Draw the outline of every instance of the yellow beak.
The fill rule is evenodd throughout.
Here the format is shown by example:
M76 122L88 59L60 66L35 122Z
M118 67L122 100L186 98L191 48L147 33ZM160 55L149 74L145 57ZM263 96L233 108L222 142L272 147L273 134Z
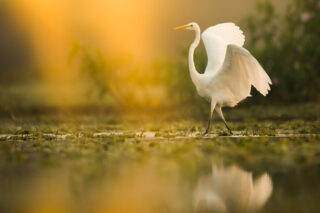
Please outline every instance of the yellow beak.
M184 25L182 26L181 26L173 28L173 30L185 29L189 27L189 25Z

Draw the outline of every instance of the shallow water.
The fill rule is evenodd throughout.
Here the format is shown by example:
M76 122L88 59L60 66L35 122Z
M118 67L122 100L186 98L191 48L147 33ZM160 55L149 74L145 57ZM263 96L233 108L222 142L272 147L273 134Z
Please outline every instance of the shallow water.
M320 185L318 181L320 177L320 147L317 136L286 138L254 138L250 137L228 138L222 137L208 138L159 138L150 141L148 136L121 140L113 137L83 137L71 139L65 137L23 140L14 139L0 142L1 153L0 176L0 212L140 212L315 212L319 209Z
M0 212L105 212L135 212L140 213L161 212L260 212L264 213L275 212L318 212L320 192L320 152L319 119L268 120L241 122L228 122L236 135L228 135L222 122L215 122L209 135L203 136L204 124L193 120L167 121L144 120L135 114L133 119L93 115L95 116L73 116L60 118L52 117L22 117L16 120L0 118Z

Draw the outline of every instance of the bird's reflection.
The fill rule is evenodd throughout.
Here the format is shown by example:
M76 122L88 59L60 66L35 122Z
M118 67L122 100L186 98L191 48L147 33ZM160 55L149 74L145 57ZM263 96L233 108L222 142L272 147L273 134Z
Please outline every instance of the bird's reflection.
M273 190L272 181L269 175L265 173L253 180L252 173L243 170L236 166L220 167L212 165L212 174L200 177L194 195L194 202L195 212L257 212L263 207L269 198Z

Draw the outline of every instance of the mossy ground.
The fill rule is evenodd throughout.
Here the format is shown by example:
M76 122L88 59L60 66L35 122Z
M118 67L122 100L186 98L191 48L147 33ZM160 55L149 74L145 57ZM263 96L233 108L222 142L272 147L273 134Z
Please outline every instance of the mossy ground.
M202 135L206 124L205 120L191 118L180 112L147 114L142 113L110 114L106 113L94 114L71 114L65 113L17 115L4 116L0 118L0 212L45 212L49 210L56 212L118 212L122 211L141 212L193 212L192 200L194 187L200 176L210 173L212 164L226 167L234 164L244 170L252 173L254 177L265 172L271 176L274 188L273 193L263 212L311 212L319 208L318 200L320 192L320 185L318 181L320 177L320 107L316 104L306 104L293 106L240 108L225 112L230 126L237 134L230 137L222 122L215 118L209 137Z

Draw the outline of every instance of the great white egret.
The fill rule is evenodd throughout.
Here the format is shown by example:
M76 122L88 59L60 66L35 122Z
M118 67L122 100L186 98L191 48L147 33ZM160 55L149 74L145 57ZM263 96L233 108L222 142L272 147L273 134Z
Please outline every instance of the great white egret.
M249 51L242 47L245 40L243 33L238 26L233 23L223 23L208 28L201 34L208 57L208 62L204 73L200 74L196 69L193 57L195 48L199 45L200 39L200 28L197 23L191 22L189 24L174 28L176 30L181 29L194 30L196 34L194 42L190 45L188 59L190 75L199 95L211 103L210 114L207 128L204 134L208 133L214 109L220 117L231 134L232 132L225 120L221 108L225 106L232 107L236 105L242 100L251 95L251 85L253 85L264 97L270 89L271 80L267 74L256 59L251 55Z
M194 204L195 212L214 212L218 213L233 212L257 212L264 206L272 194L273 188L272 180L269 175L265 173L253 179L252 173L244 170L236 166L225 167L225 168L217 166L213 164L212 167L212 174L201 176L198 181L198 183L194 192Z

